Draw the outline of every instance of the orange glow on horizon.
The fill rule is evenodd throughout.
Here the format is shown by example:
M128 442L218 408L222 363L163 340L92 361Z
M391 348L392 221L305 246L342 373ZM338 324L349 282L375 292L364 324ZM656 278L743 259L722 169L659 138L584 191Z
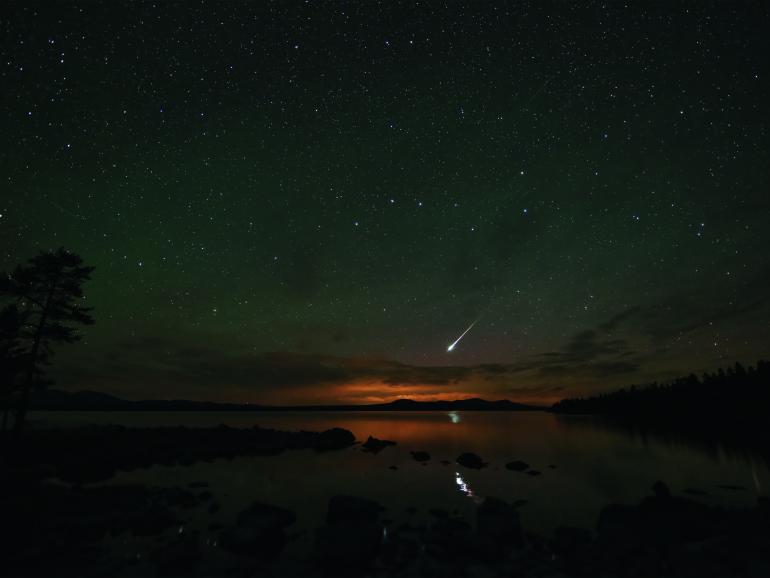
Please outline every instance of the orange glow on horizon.
M476 384L459 382L439 385L420 383L390 384L377 380L294 388L279 396L271 395L270 399L262 399L252 402L267 405L331 405L340 404L361 405L387 403L402 399L410 399L416 401L449 401L476 398L480 398L491 401L507 399L513 402L536 405L549 405L559 400L564 396L542 396L532 395L515 397L497 392L490 384L484 382L483 389Z

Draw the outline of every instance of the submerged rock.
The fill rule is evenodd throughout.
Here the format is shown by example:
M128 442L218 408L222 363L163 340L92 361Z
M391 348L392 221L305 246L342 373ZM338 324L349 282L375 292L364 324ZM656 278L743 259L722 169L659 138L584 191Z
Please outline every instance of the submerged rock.
M531 476L539 476L543 473L541 471L533 469L530 470L526 472L526 473Z
M333 428L319 433L313 447L317 451L326 451L347 448L355 443L355 436L348 430L340 428Z
M384 449L389 446L396 445L396 441L386 440L382 440L369 436L365 443L362 445L363 451L376 454Z
M429 453L424 451L412 451L411 454L414 460L421 462L425 462L430 461L431 457Z
M505 464L506 469L513 471L521 472L525 471L529 468L529 464L523 461L515 460L517 461L512 461Z
M457 463L465 467L473 469L480 469L484 467L488 464L482 460L479 456L471 452L466 452L459 455L457 459Z

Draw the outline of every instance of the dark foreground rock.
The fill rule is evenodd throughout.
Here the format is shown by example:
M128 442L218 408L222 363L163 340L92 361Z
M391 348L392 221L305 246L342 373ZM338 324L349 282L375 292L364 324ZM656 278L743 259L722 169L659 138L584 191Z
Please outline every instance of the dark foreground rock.
M19 444L0 438L0 444L14 451L6 455L9 466L18 471L28 468L40 468L40 464L47 465L37 478L54 476L71 483L81 484L109 479L119 470L126 471L158 465L190 465L194 462L241 456L272 455L295 449L313 449L320 452L343 449L356 443L354 435L348 430L335 428L321 432L289 432L257 427L249 428L232 428L222 425L214 428L163 427L159 428L128 428L120 426L87 427L69 430L33 430L26 432Z
M529 464L523 461L515 460L517 461L512 461L505 464L506 469L519 472L523 472L529 469Z
M519 548L524 545L524 538L518 512L514 506L494 497L487 497L483 503L477 508L477 530L479 534L491 543L502 549Z
M67 576L89 574L83 570L88 569L93 573L96 562L102 554L101 540L107 536L140 536L155 537L167 530L181 526L178 514L168 504L176 501L175 492L136 485L120 485L89 488L71 488L67 485L36 482L27 480L23 486L17 485L18 479L4 477L0 482L0 508L3 518L3 528L0 549L4 575ZM167 558L166 554L158 554L158 560Z
M365 443L362 446L363 451L376 454L380 452L384 449L389 446L396 445L395 441L386 440L382 440L369 436Z
M344 495L331 497L328 508L325 525L316 530L313 554L314 560L324 569L337 573L345 573L354 571L372 564L377 555L383 536L383 527L378 520L380 512L385 509L375 502L367 499Z
M287 536L283 528L292 524L296 521L296 515L291 511L271 505L255 502L250 507L238 513L236 526L224 530L220 535L220 541L221 547L231 552L264 560L271 560L278 556L283 549L287 541Z
M202 556L200 544L199 533L195 531L193 532L180 534L176 538L153 551L150 555L150 559L154 564L159 576L180 576L193 574L196 566L199 562Z

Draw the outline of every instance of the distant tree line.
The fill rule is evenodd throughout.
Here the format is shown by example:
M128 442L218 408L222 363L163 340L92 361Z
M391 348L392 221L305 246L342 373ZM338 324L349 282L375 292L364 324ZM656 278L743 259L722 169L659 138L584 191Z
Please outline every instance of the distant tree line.
M31 390L43 388L53 382L47 378L45 368L50 364L56 344L77 342L81 337L77 326L94 324L89 308L84 306L82 284L88 280L94 268L83 264L81 257L64 249L44 251L8 272L0 272L0 407L2 411L0 426L4 431L9 424L9 412L13 413L15 433L20 434L24 427Z
M699 379L694 373L663 384L636 385L591 397L565 399L551 406L554 412L573 414L601 414L631 417L663 419L667 417L686 418L691 420L722 415L734 419L742 416L749 417L766 413L770 407L770 363L760 360L755 367L745 367L738 363L713 373L704 373Z

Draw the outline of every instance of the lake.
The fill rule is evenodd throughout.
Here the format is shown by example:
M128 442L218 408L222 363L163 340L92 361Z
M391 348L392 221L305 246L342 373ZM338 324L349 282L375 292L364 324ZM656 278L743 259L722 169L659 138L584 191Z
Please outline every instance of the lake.
M35 427L72 427L85 424L120 424L133 427L178 425L190 427L210 427L223 423L233 427L259 426L279 429L319 431L333 427L349 428L361 442L370 435L398 442L377 455L362 452L359 447L334 452L288 451L278 456L238 458L182 467L157 467L119 474L111 483L138 482L161 486L185 485L194 481L206 481L222 509L212 517L203 510L191 514L190 524L203 528L213 521L230 524L237 512L256 500L292 509L299 515L298 528L311 530L322 523L329 498L336 494L351 494L373 499L389 509L384 516L395 521L427 522L430 508L448 510L473 521L476 504L487 495L510 501L527 500L520 510L524 529L548 534L558 525L576 525L594 529L600 508L611 502L637 503L658 479L666 482L675 494L692 488L706 493L697 498L712 504L731 506L753 505L758 495L767 494L770 473L767 462L750 453L631 435L620 430L607 428L588 418L558 416L544 412L147 412L34 412L31 417ZM470 450L490 464L482 470L470 470L454 463L457 455ZM543 474L536 476L507 470L504 463L521 459ZM432 458L425 466L413 460L410 451L428 451ZM298 540L298 548L308 547L309 535ZM415 514L407 513L409 507L418 508ZM453 462L442 466L441 459Z

